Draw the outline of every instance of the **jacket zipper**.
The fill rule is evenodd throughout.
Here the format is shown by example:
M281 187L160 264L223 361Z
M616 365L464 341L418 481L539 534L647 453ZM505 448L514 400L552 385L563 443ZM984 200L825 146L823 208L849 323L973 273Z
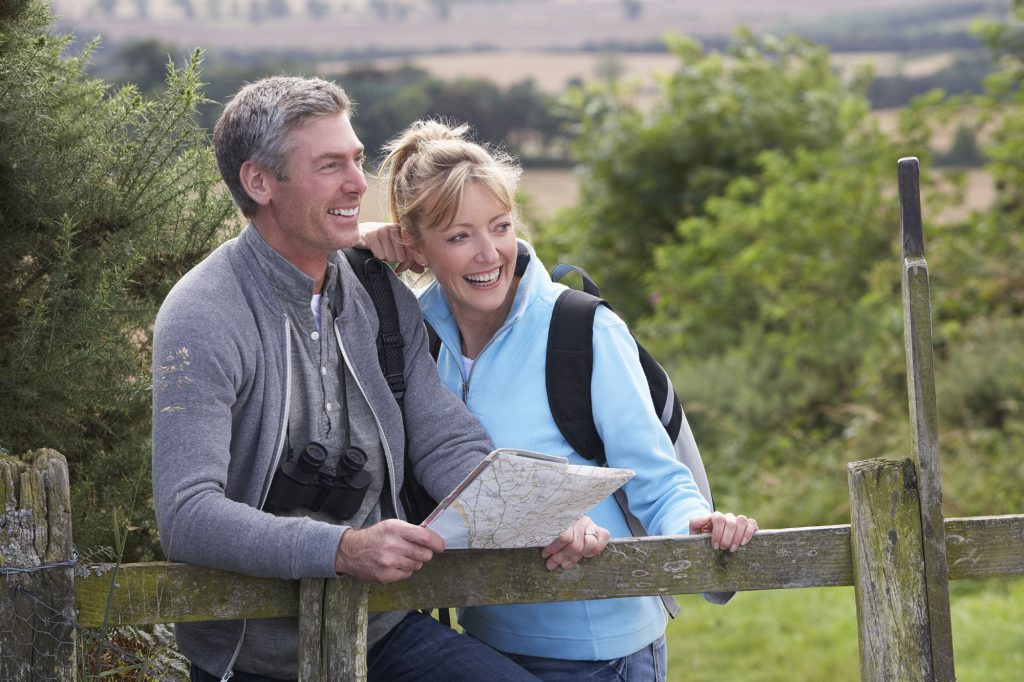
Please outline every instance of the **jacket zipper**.
M456 355L442 340L442 347L447 349L448 353L453 356L461 378L462 378L462 402L468 406L468 397L471 378L479 359L487 349L497 338L505 333L511 326L510 324L498 330L485 345L478 354L477 358L473 362L473 366L467 375L463 375L464 364L460 355Z
M381 421L373 404L360 382L357 374L353 369L345 349L335 318L334 327L337 341L345 366L349 368L359 390L370 408L379 432L387 464L388 476L392 497L392 502L395 513L395 518L401 518L398 510L399 500L394 474L395 464Z
M280 430L281 434L271 468L260 499L258 509L262 510L269 492L278 465L284 449L287 436L287 427L290 409L291 380L291 345L290 322L286 315L284 319L285 333L285 356L286 360L284 413Z
M286 315L284 318L286 371L285 376L285 395L284 414L281 426L281 434L270 472L261 495L257 509L262 510L269 492L280 459L283 453L287 436L287 425L290 407L291 381L291 357L290 353L291 345L290 322ZM238 642L226 669L219 682L227 682L233 675L233 667L241 650L244 640L247 622L244 618Z

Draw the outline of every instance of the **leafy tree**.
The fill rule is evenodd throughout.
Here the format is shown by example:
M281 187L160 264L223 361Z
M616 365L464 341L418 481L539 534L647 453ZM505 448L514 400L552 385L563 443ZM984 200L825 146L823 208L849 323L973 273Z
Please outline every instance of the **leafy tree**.
M847 425L834 417L836 409L855 398L861 364L876 346L890 341L879 321L890 317L899 297L875 295L876 267L895 264L898 217L894 203L882 199L893 183L895 153L876 131L865 131L839 148L786 155L776 150L759 155L760 174L732 181L722 196L708 200L705 215L684 220L678 225L679 241L657 248L653 279L658 302L655 314L642 328L660 354L676 358L691 380L710 390L703 397L720 396L713 406L719 424L737 423L748 445L765 445L760 441L781 429L795 434L812 430L835 436ZM723 395L719 388L725 367L744 385L745 399ZM891 294L899 271L892 267L883 287Z
M895 165L901 155L921 157L926 239L931 272L947 514L1005 513L1021 507L1019 449L1024 440L1024 274L1024 241L1019 228L1024 215L1024 98L1021 87L1024 34L1001 25L989 35L1002 51L1001 72L989 78L986 96L971 100L983 118L964 125L991 133L984 151L998 188L996 204L965 219L947 219L944 209L963 202L963 176L935 170L930 151L932 132L964 115L963 98L950 100L937 90L919 98L901 113L899 131L889 140L872 125L862 82L849 88L824 67L828 56L800 41L781 44L747 42L730 61L696 52L687 56L648 111L623 104L609 88L579 96L583 122L577 147L583 180L581 202L541 234L540 245L549 259L559 251L595 272L608 298L635 318L635 331L670 369L702 448L722 506L752 509L768 525L838 522L848 517L843 462L882 455L905 457L909 442L899 271L899 225ZM773 56L790 49L790 59Z
M167 65L174 48L157 40L147 39L127 44L118 50L117 61L124 66L122 72L115 77L114 82L118 84L134 84L141 93L150 93L163 90L166 84Z
M580 201L544 232L547 253L583 264L615 297L618 309L629 319L636 319L649 309L646 292L636 283L651 266L654 248L682 237L675 230L678 221L703 214L707 198L720 194L734 178L758 172L758 154L771 149L789 155L800 149L827 149L863 116L865 106L857 84L844 83L831 69L827 50L797 38L759 40L749 33L740 33L727 54L705 53L697 42L680 38L670 39L668 48L681 60L678 69L662 83L659 97L647 110L628 100L613 85L580 92L574 104L581 124L574 148L581 167Z
M198 52L181 70L168 70L166 93L154 99L143 99L132 85L115 90L84 72L93 43L78 57L66 54L71 37L47 32L52 18L44 2L27 0L0 17L0 179L0 399L0 446L14 453L52 446L68 457L72 479L76 540L80 547L109 543L114 510L146 530L152 527L151 512L145 508L149 493L149 373L152 323L157 307L173 283L225 236L226 221L234 214L229 197L218 186L219 179L204 130L194 123L195 108L201 101ZM145 556L154 545L137 536L134 556Z
M936 164L958 167L975 167L981 165L984 159L977 144L975 132L965 125L961 124L957 128L953 141L948 151L936 156Z

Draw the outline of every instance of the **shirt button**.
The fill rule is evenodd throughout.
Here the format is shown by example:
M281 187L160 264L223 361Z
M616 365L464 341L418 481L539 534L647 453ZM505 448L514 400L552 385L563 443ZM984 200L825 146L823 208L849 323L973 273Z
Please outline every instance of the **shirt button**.
M315 341L319 339L320 335L318 331L313 331L310 335L311 339Z
M329 401L325 404L325 408L328 412L332 410L332 405Z
M325 366L322 366L321 368L321 372L322 376L326 376L327 372L327 370Z

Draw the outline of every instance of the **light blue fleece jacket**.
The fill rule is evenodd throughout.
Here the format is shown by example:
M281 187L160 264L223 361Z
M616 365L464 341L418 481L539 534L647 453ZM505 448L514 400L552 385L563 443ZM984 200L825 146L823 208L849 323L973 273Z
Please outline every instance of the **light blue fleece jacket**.
M513 447L567 457L574 464L595 465L575 452L560 433L550 413L545 384L546 345L553 306L564 286L553 283L532 248L527 245L532 258L519 284L508 319L476 359L467 378L463 373L458 329L442 289L435 281L418 295L421 308L443 343L437 364L444 384L457 396L464 397L469 410L480 420L497 447ZM688 469L676 460L673 446L653 409L635 343L623 321L603 305L596 312L593 337L594 357L592 388L595 424L605 444L609 466L633 469L637 475L624 486L631 509L651 535L687 534L689 518L710 511ZM466 630L498 650L511 653L575 660L608 660L628 655L653 642L665 631L666 615L658 597L616 599L466 608L459 619ZM611 496L589 512L595 522L609 530L612 537L630 537L624 515Z

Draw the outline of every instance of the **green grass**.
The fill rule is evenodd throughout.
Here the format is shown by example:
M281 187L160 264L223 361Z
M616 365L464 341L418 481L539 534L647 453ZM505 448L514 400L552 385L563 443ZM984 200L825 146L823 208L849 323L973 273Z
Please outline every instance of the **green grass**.
M856 613L853 588L822 588L741 593L726 607L713 606L694 594L681 597L682 615L668 626L669 681L693 682L729 680L738 682L859 681ZM1024 661L1024 579L954 582L951 599L955 663L958 680L993 682L1020 680Z

